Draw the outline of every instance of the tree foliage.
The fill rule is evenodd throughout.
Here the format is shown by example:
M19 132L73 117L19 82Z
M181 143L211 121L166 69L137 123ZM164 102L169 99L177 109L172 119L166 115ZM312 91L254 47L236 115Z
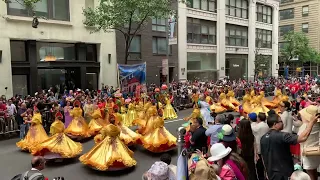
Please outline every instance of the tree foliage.
M125 63L127 64L129 53L129 48L133 38L139 31L143 30L148 22L152 18L167 18L175 12L171 9L173 0L101 0L97 7L93 8L87 8L83 11L85 18L84 23L86 26L93 27L93 32L103 31L106 32L111 29L117 30L123 34L125 39Z
M320 62L320 55L318 51L309 46L309 40L305 34L300 32L294 32L292 31L284 35L284 39L285 43L283 48L281 50L281 58L285 63L295 58L299 58L297 59L302 62L311 61L318 63Z
M1 0L4 1L6 3L10 3L15 2L22 5L29 11L33 11L34 7L35 7L35 3L40 2L38 1L43 1L41 0Z

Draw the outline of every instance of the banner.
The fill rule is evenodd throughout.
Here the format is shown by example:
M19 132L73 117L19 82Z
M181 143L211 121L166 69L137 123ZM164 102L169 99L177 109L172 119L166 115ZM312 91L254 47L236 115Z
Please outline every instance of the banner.
M172 16L168 19L169 27L170 34L169 39L169 45L172 45L177 44L177 23L175 15Z
M142 90L143 92L146 88L146 63L142 63L144 64L126 65L122 65L118 64L118 73L120 88L122 92L135 92L136 90L140 91Z

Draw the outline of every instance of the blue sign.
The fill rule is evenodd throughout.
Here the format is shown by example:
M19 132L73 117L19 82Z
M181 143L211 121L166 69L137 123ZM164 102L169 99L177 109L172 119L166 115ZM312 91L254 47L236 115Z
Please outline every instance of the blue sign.
M144 64L126 65L122 65L118 64L118 71L119 81L122 93L123 92L135 92L137 87L139 86L141 87L145 87L146 83L146 63L142 63Z

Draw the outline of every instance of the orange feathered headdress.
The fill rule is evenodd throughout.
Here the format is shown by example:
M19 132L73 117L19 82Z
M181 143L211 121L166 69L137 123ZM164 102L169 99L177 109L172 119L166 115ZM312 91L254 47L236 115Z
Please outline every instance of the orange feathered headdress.
M57 119L63 119L63 116L60 111L58 111L55 116Z
M81 105L81 102L79 100L75 100L73 104L73 105L75 108L77 104L80 108Z

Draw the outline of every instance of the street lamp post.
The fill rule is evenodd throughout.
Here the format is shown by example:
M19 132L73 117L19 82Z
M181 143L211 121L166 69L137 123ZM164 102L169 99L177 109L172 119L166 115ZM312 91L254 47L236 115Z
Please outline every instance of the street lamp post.
M169 47L170 49L169 40L169 28L170 22L169 24L169 20L167 17L166 22L166 46L167 44L166 53L166 59L168 60L168 64L166 68L167 70L166 80L168 87L169 85Z

